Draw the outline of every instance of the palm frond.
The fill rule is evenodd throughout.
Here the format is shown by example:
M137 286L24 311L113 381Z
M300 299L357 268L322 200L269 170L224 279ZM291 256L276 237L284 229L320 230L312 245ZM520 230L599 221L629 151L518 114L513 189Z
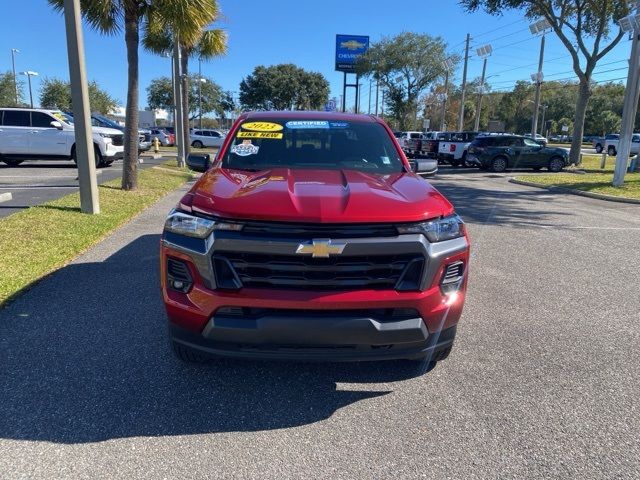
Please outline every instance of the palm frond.
M197 56L203 59L210 59L219 56L225 55L227 52L227 41L228 37L227 32L221 29L215 29L211 30L208 30L202 33L200 40L196 46L195 49Z
M113 34L117 33L121 30L124 10L120 0L81 0L81 9L84 20L94 29L105 34ZM48 2L56 11L64 12L64 0L48 0Z

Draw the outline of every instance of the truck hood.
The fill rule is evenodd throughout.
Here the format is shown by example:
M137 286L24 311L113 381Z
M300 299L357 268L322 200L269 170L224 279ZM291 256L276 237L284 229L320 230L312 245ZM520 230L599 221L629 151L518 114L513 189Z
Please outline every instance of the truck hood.
M425 220L453 213L453 207L441 194L426 181L413 173L397 173L384 175L367 173L351 170L322 170L278 168L254 172L217 168L209 171L195 184L190 193L190 200L192 211L225 218L294 222L334 223L349 223L408 222Z
M104 134L115 135L119 135L123 133L121 130L113 129L115 128L97 127L92 127L92 132L95 134Z

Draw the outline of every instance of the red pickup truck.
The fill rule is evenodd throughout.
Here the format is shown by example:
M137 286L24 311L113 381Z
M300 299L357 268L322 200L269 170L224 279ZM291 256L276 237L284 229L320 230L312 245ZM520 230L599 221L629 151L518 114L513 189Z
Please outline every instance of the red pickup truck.
M197 154L188 161L196 170L207 170L167 217L161 243L161 283L174 353L184 361L202 361L215 356L231 356L311 360L425 359L432 363L446 358L451 351L466 292L470 246L464 225L449 202L418 173L435 167L437 160L416 160L413 171L388 126L373 116L318 112L264 112L244 114L236 121L211 167Z

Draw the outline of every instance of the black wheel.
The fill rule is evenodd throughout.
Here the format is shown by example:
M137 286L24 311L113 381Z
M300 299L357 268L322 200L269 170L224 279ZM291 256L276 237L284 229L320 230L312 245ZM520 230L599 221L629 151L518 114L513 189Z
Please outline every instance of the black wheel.
M616 150L614 146L609 146L607 152L608 155L611 156L615 156L617 154Z
M599 144L596 144L595 149L598 154L601 154L603 150L603 146Z
M200 352L175 341L172 341L172 349L175 356L180 360L187 363L204 363L211 359Z
M451 160L450 163L452 167L456 168L461 166L461 161L459 160Z
M491 170L494 172L503 172L506 170L507 166L507 158L502 156L497 156L499 157L494 158L491 164Z
M549 172L555 172L553 173L560 172L564 167L564 160L560 157L555 157L551 158L548 167Z
M115 162L112 160L108 161L106 161L102 163L102 166L105 167L109 167Z
M463 154L462 159L462 164L465 168L469 168L473 167L473 165L467 161L467 154L466 150Z
M15 167L21 164L25 160L13 159L2 159L2 161L10 167Z
M192 147L197 148L203 148L204 146L202 142L197 140L192 143Z
M540 171L542 168L543 167L537 166L532 168L534 169L532 170L536 171Z
M95 164L96 168L97 168L103 165L102 155L101 154L98 148L94 147L94 154ZM72 158L73 162L77 165L77 156L75 146L72 149Z

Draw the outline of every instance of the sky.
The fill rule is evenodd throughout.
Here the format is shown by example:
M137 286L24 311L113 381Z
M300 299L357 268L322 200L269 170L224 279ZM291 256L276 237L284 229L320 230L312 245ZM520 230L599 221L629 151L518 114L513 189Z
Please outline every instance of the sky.
M369 35L372 42L407 31L443 37L452 53L463 54L466 34L471 34L471 43L468 79L480 77L483 62L475 53L476 48L490 43L494 53L488 58L487 81L494 91L511 89L517 80L528 80L537 67L540 40L528 31L529 21L518 11L510 11L499 17L490 16L482 12L466 13L456 0L403 0L400 5L380 0L323 0L316 2L301 0L243 1L219 0L223 18L211 27L226 29L229 37L227 55L202 64L202 73L221 85L223 89L237 93L242 79L251 73L256 66L293 63L305 69L322 73L331 84L331 96L338 97L342 92L343 73L334 71L335 34ZM11 70L11 48L21 51L16 56L16 71L37 71L41 77L33 79L34 103L38 103L40 80L44 77L68 78L68 69L64 17L52 9L45 0L0 0L1 11L4 19L0 36L0 71ZM86 62L88 78L97 82L123 105L126 99L127 77L126 53L123 33L105 37L84 25ZM569 54L554 34L548 34L546 42L544 70L545 80L575 79ZM625 38L602 60L594 75L596 81L626 79L630 42ZM170 75L170 60L145 51L140 47L140 108L146 107L146 88L153 78ZM366 112L369 104L369 83L362 88L361 107ZM355 91L349 88L347 103L353 104ZM462 68L461 64L455 74L455 82L461 82ZM190 71L197 71L197 61L191 60Z

